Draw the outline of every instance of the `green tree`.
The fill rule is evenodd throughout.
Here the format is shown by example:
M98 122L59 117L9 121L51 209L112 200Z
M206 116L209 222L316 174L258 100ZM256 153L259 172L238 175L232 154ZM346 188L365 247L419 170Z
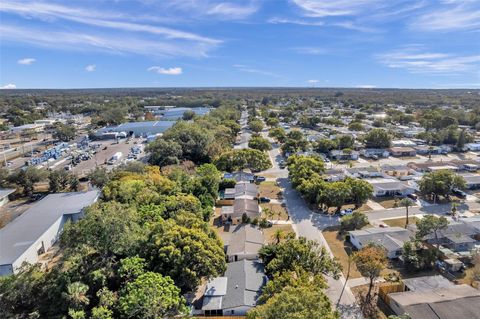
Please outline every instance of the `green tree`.
M369 288L366 297L366 303L368 304L371 299L371 294L375 279L377 279L380 275L382 270L386 268L387 264L387 259L385 251L383 247L378 246L374 244L369 244L357 252L354 253L353 258L356 264L358 271L365 277L369 280Z
M461 189L465 189L466 185L465 179L461 176L456 174L449 170L440 170L424 174L419 182L420 192L425 195L432 195L436 197L441 196L448 197L452 194L452 189L456 188Z
M48 177L49 181L49 188L50 192L55 193L65 190L71 181L71 176L66 171L62 170L53 170L55 171L51 171Z
M252 120L249 124L249 127L253 132L258 133L262 131L264 126L262 122L263 121L258 120L254 119L256 120Z
M364 137L364 141L367 148L386 148L390 147L391 143L391 137L387 132L386 130L375 128L368 132Z
M328 208L335 207L338 212L344 204L345 205L352 196L350 187L347 183L343 182L332 182L330 183L326 183L324 187L319 195L318 200L319 204L323 206L324 204Z
M92 185L96 187L101 188L109 182L111 177L108 171L104 168L100 167L97 167L87 175L87 177Z
M183 113L182 118L184 121L188 121L193 119L195 115L195 112L192 110L187 110Z
M23 192L25 196L29 196L33 195L35 183L45 180L48 176L48 172L45 170L37 168L33 166L30 166L25 169L21 169L14 172L14 173L10 174L8 178L10 182L15 184L23 188Z
M267 153L254 149L236 149L234 150L228 151L222 154L215 160L215 164L219 170L231 172L237 170L250 169L253 171L260 171L265 170L271 167L271 162L269 157Z
M324 139L326 138L317 140L315 144L314 145L315 150L321 153L323 153L327 154L332 150L337 148L337 144L336 140L328 139Z
M247 319L290 319L294 318L303 319L334 319L340 317L333 309L331 303L322 288L311 285L305 286L293 287L289 286L285 288L280 292L272 297L264 304L251 309L247 314Z
M153 270L169 276L175 281L176 285L184 291L192 291L196 289L202 278L211 278L223 274L226 268L225 261L225 255L222 242L211 231L206 232L202 229L181 226L170 220L161 223L157 223L156 227L153 229L145 246L145 257L150 263Z
M409 223L409 207L414 205L414 202L408 198L404 198L400 201L400 205L404 207L405 207L406 211L406 218L405 227L406 229Z
M280 127L278 127L270 129L269 134L269 136L281 143L285 142L286 138L286 133L284 129Z
M350 215L343 216L341 219L340 228L343 231L349 231L353 230L360 229L369 224L368 218L364 213L355 211Z
M293 155L288 158L287 164L289 172L289 177L295 187L299 185L306 179L311 179L317 176L321 176L325 172L325 168L324 163L319 156L303 156Z
M160 274L151 272L148 272L141 275L132 282L129 282L121 292L119 300L119 308L122 314L126 318L140 318L151 319L171 317L187 314L187 309L185 299L181 296L180 291L174 284L173 280L167 276L165 277Z
M74 309L79 310L84 307L88 305L90 301L87 294L89 287L85 284L81 282L73 282L67 286L67 291L64 295L64 297L67 301L70 307Z
M314 241L310 241L303 237L297 239L291 238L278 244L269 244L261 248L259 255L265 264L266 273L271 276L277 273L281 273L285 271L293 271L298 268L300 268L314 275L330 275L338 279L342 267L336 259L332 259L324 247L319 247L318 243Z
M371 184L364 180L358 179L352 179L350 178L344 181L350 188L352 198L352 202L354 203L356 208L360 207L363 204L373 195L373 188Z
M272 149L271 143L266 139L262 137L258 136L253 136L249 141L248 146L253 149L256 149L262 151L267 151Z
M76 135L76 130L74 126L61 123L55 123L54 127L53 136L56 139L63 142L68 142L74 139Z
M435 239L435 242L437 246L437 251L439 251L440 242L438 238L438 233L439 231L447 228L448 224L448 220L444 217L437 217L433 215L426 215L417 222L417 231L415 235L417 239L422 239L428 235L433 234Z
M150 155L149 162L154 165L157 165L162 167L168 165L178 164L183 153L182 148L180 144L174 141L170 140L166 140L159 138L147 145L146 150Z

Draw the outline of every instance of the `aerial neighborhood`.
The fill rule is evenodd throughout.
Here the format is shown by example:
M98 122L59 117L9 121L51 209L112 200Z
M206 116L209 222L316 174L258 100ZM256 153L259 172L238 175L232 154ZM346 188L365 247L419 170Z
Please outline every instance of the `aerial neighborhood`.
M0 224L0 318L167 318L185 316L197 317L282 318L480 318L480 120L478 92L421 90L407 93L399 104L396 91L361 89L265 89L249 90L181 89L161 90L133 89L126 95L113 91L61 91L2 94ZM297 311L314 316L295 317Z

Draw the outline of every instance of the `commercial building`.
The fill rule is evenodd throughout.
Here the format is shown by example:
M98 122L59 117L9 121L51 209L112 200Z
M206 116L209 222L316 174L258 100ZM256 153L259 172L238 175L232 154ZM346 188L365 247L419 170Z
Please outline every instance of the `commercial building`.
M48 250L58 239L63 229L64 224L68 221L75 221L82 217L84 208L96 202L100 192L94 189L93 191L50 194L36 203L21 215L8 224L0 230L0 275L8 275L17 272L24 262L34 264L38 261L38 257Z
M126 136L137 136L146 137L152 135L163 133L176 123L173 121L145 121L143 122L130 122L124 123L114 127L109 127L103 128L97 131L95 135L99 137L106 133L112 133L110 132L119 133L125 133Z

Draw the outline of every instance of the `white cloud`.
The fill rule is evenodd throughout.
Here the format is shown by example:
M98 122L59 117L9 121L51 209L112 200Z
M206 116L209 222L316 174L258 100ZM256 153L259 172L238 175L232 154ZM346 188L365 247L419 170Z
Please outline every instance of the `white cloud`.
M0 12L14 14L26 19L33 20L38 24L30 28L31 23L14 25L1 24L0 28L2 32L2 40L27 43L53 48L79 50L89 50L93 49L118 53L132 53L157 56L180 56L203 57L207 56L207 52L219 45L223 41L194 33L152 24L139 23L131 21L136 15L127 16L123 14L107 11L97 11L86 8L60 5L41 2L19 2L8 0L3 0L0 8ZM75 23L73 27L67 29L63 27L65 23L56 23L58 20L67 20Z
M22 58L24 59L20 59L16 62L19 64L24 65L29 65L33 64L36 60L35 58Z
M421 52L421 47L417 46L413 46L383 54L377 55L376 58L383 64L391 68L400 68L405 69L412 73L450 74L460 74L474 72L480 68L480 55L462 55L462 56L444 53L428 52Z
M315 84L319 82L320 81L315 79L311 79L307 81L309 84Z
M235 64L232 66L243 72L258 74L268 76L280 78L282 76L275 73L258 69L245 65L241 64Z
M228 19L242 19L247 17L251 15L257 11L259 8L253 5L243 6L231 3L223 2L213 6L213 7L206 12L210 15L222 16Z
M313 0L293 0L293 2L303 10L306 16L315 17L342 16L351 16L357 14L362 11L366 10L368 7L372 8L372 5L377 5L383 1L379 0L337 0L333 1Z
M16 85L14 84L6 84L8 85L1 86L0 89L16 89Z
M159 74L170 75L179 75L183 73L183 71L181 67L177 67L165 68L157 66L153 66L146 69L149 71L153 71Z
M328 53L328 50L318 47L296 47L298 48L293 48L294 51L301 54L318 55L322 55Z
M143 39L139 37L127 36L121 34L115 35L110 34L104 35L99 32L93 34L78 32L65 32L53 31L41 28L25 28L11 25L1 24L0 29L2 36L2 41L20 42L34 44L39 46L57 49L88 51L94 50L118 54L128 53L132 53L153 56L176 56L205 57L211 46L204 43L188 42L173 42L166 39Z
M422 15L412 22L410 26L412 30L435 31L445 31L468 30L480 30L480 6L478 6L479 2L473 3L475 2L459 1L450 1L449 4L456 4L456 6L441 7L432 11Z
M321 26L325 24L323 21L311 21L300 19L292 19L273 17L275 18L271 18L266 22L273 24L293 24L309 26Z
M89 64L91 65L87 65L85 68L86 71L88 72L92 72L96 71L96 65L94 64Z
M359 88L369 89L378 87L376 85L366 84L360 84L362 85L357 85L354 87Z

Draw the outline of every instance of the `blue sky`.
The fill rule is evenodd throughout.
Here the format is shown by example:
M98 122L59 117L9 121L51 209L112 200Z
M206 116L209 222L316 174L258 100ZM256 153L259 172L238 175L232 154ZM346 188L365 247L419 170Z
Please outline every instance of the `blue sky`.
M245 0L241 1L219 0L138 0L28 1L0 0L0 88L87 88L110 87L191 87L246 86L369 87L427 88L480 88L480 0Z

